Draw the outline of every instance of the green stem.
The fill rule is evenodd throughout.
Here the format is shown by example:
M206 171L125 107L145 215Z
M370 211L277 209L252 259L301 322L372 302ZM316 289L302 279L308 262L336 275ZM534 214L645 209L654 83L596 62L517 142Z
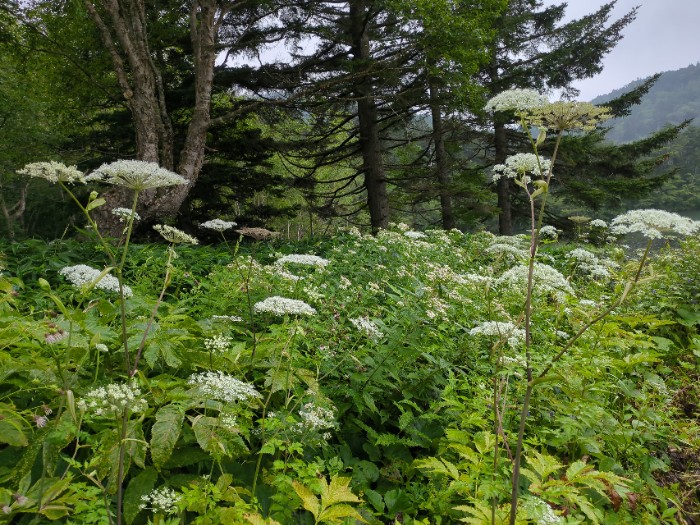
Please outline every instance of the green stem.
M123 412L120 433L119 457L118 462L117 487L117 508L116 525L122 525L123 487L123 480L125 467L126 443L126 439L128 424L128 407L126 407Z

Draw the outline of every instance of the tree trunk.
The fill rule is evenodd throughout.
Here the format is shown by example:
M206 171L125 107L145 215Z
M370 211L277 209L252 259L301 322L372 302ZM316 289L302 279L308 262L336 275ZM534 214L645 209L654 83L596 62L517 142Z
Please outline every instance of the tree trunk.
M451 180L448 159L446 153L444 139L444 129L441 109L439 104L438 87L435 80L431 78L429 82L429 88L430 104L432 123L432 134L435 151L435 168L436 178L438 182L442 224L443 228L447 230L455 228L455 220L453 211L452 198L449 188Z
M137 159L154 162L169 169L175 169L174 132L165 101L165 89L160 71L154 62L149 47L144 0L84 0L89 14L99 30L104 45L110 55L115 73L134 122ZM211 122L210 109L216 54L216 42L218 29L226 10L219 7L217 0L194 0L190 10L190 24L195 80L195 103L182 150L179 155L177 170L190 183L160 190L144 192L140 200L139 212L145 220L176 214L199 176L204 160L206 136ZM130 194L117 187L105 194L108 204L97 210L97 217L101 227L108 235L119 235L123 226L109 212L112 207L130 205Z
M510 195L510 187L511 181L506 177L501 177L497 183L497 193L499 212L499 233L502 235L513 235L512 215ZM503 163L507 156L507 138L505 125L496 118L494 123L495 135L494 133L495 159L496 164Z
M359 140L363 163L364 185L367 192L367 200L370 216L371 228L375 232L380 229L388 227L389 215L387 184L383 166L382 149L379 131L377 106L373 94L372 77L368 74L364 74L355 82L354 91L357 98L357 109L359 128ZM358 65L360 70L367 69L371 58L367 25L367 6L365 0L350 0L349 5L353 60Z

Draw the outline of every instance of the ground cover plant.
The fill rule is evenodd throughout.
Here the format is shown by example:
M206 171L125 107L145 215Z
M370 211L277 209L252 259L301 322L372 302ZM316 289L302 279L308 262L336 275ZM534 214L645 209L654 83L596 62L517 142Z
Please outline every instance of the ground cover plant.
M202 224L202 232L222 238L217 247L199 246L196 236L163 224L153 227L165 242L142 245L130 244L140 192L183 182L178 176L147 163L119 160L88 175L55 163L29 164L24 173L61 185L72 196L71 184L87 182L96 186L87 202L75 201L86 216L85 240L4 246L0 315L0 443L0 523L212 524L411 523L691 523L696 519L698 424L700 250L697 222L654 210L628 212L608 224L597 220L581 226L579 243L566 244L541 219L555 160L538 156L542 135L533 141L533 154L514 157L496 169L497 177L511 177L531 201L532 227L528 235L501 238L485 232L416 231L401 223L370 236L352 228L298 244L277 240L269 232L215 219ZM515 92L490 104L494 111L515 111L527 130L531 123L556 134L593 125L600 115L585 104L548 105L533 93ZM120 239L102 238L90 212L103 205L98 185L111 183L133 192L133 208L112 210L124 221ZM643 238L642 250L625 249L619 239ZM669 245L668 234L689 235L689 239Z

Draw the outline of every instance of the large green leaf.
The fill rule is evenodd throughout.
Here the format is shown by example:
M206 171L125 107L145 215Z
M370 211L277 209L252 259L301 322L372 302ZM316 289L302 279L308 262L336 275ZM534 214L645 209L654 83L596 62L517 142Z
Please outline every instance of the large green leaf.
M154 466L160 470L170 457L180 434L184 418L184 412L181 407L174 405L165 405L159 409L156 415L154 424L152 428L150 445L151 449L151 456Z
M28 439L24 432L26 424L23 418L17 414L11 405L4 404L0 404L0 443L5 443L12 446L24 447L29 445Z
M132 523L140 511L139 507L142 502L141 498L153 490L158 475L155 470L149 468L141 472L130 481L124 493L124 505L123 503L124 518L127 525Z

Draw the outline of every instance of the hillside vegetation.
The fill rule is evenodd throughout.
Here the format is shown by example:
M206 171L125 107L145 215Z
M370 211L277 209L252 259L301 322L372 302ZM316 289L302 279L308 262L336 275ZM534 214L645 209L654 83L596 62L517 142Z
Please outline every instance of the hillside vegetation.
M668 125L675 125L689 119L697 119L700 115L700 63L677 70L664 72L638 105L633 108L630 115L623 118L611 120L608 124L611 128L606 137L618 143L630 142L644 137ZM596 104L603 104L641 85L645 79L639 79L609 93L595 98L592 102Z

